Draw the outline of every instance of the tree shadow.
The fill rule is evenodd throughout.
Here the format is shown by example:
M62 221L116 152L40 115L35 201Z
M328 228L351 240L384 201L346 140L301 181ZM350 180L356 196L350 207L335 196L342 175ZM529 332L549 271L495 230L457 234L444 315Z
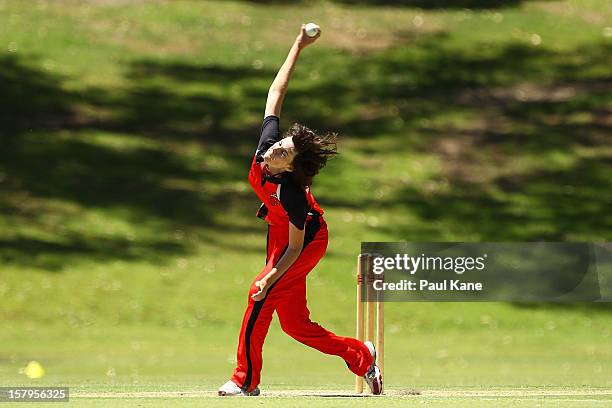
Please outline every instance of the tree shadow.
M384 228L408 241L427 241L439 239L440 230L429 228L428 223L437 226L441 226L459 236L466 236L475 241L493 242L500 241L564 241L576 234L588 235L595 240L608 240L612 225L612 216L606 212L611 198L609 177L612 158L583 158L568 170L540 171L513 177L503 176L485 185L463 181L453 180L443 191L427 193L413 187L405 187L381 205L392 204L402 206L406 212L418 215L423 222L424 228L419 225L397 225Z
M247 70L200 69L194 66L135 64L129 77L132 82L125 93L96 89L69 92L62 87L63 78L36 68L36 59L13 55L1 56L0 79L3 83L0 93L3 147L0 151L0 207L7 216L41 228L55 228L44 221L53 213L55 218L68 220L76 214L64 214L41 204L47 200L59 200L84 208L103 208L120 211L123 217L133 225L148 226L164 236L178 229L209 231L207 241L212 245L217 241L212 231L222 228L229 232L242 233L259 230L255 224L251 229L226 223L215 213L236 207L257 206L256 199L244 189L223 188L223 184L245 179L257 138L258 125L230 130L221 122L233 110L222 97L183 95L173 89L145 81L144 77L151 79L154 70L177 81L185 81L199 70L205 79L248 79ZM137 242L128 243L121 237L70 236L70 231L58 230L57 240L49 241L12 234L0 243L0 255L5 262L56 271L72 258L87 256L93 259L133 259L139 256L161 264L163 257L155 254L181 254L191 250L191 244L138 236ZM192 141L213 153L216 166L209 165L210 156L186 161L180 150L181 141ZM140 141L135 145L117 146L96 142L96 134L101 131L118 133L124 140L134 136ZM83 115L80 110L83 105L111 114L105 117ZM147 145L146 139L157 138L168 148ZM201 119L213 118L212 122Z
M322 83L293 93L297 101L287 111L304 112L308 121L318 114L343 133L369 142L358 148L366 156L372 155L372 139L396 137L403 142L392 145L395 152L415 152L439 157L443 167L439 182L449 184L448 189L437 188L425 193L421 187L410 186L391 200L371 200L359 206L378 211L404 204L404 209L439 225L423 230L395 225L388 229L399 238L441 239L440 224L444 224L446 231L480 239L566 239L573 232L600 238L609 238L610 225L605 213L606 204L610 202L611 181L604 176L611 169L604 149L609 146L611 121L608 103L612 82L598 74L588 74L607 65L612 47L607 43L596 44L576 50L560 52L513 43L481 53L447 48L438 35L412 45L425 54L416 60L409 51L400 47L359 58L359 62L351 65L351 77L341 69L331 70ZM497 178L490 168L502 168L518 157L532 158L562 152L576 162L568 171L517 169L522 191L512 193L504 190L513 176ZM355 103L371 108L352 115L325 117L322 113L329 109L343 113L344 95L350 95ZM473 117L478 126L465 128L444 122L454 115ZM334 195L328 202L340 207L354 208L354 201L344 195ZM530 199L532 195L540 210L528 206L517 212L513 199ZM529 224L540 224L538 211L544 210L550 205L550 217L540 229L530 229ZM315 95L322 102L318 113L306 108L307 95ZM595 149L602 156L589 158L576 156L579 149ZM371 81L371 72L377 72L379 80ZM380 174L381 184L390 177ZM503 193L514 197L502 198ZM330 83L332 91L325 92Z
M73 263L81 259L103 262L111 260L139 260L144 258L153 263L163 264L169 255L173 256L188 253L191 248L185 244L163 240L153 241L146 239L131 240L123 238L93 237L71 233L63 236L61 242L54 242L31 238L19 237L8 239L0 239L0 261L5 265L13 265L39 269L51 272L60 272L65 266L67 262Z
M499 114L519 123L529 120L533 123L545 122L543 116L548 113L569 116L573 113L600 109L604 109L604 98L612 86L610 80L579 77L584 66L606 66L612 46L606 43L598 44L575 51L559 52L538 49L522 44L511 43L494 50L480 53L446 47L443 33L436 33L412 45L425 53L418 60L408 47L397 47L382 53L360 57L350 67L350 74L342 69L329 70L338 74L326 74L324 80L314 86L293 93L295 100L286 110L291 114L302 112L306 121L318 124L323 117L330 126L338 128L354 137L374 137L378 134L406 134L407 130L420 133L439 130L423 124L425 119L431 119L452 113L473 112L484 115L488 113ZM562 86L572 88L577 94L561 101L549 100L545 97L533 102L517 99L512 93L512 87L526 81L542 82L549 83L540 93ZM336 111L341 112L345 94L350 96L350 102L370 108L347 119L345 114L340 120L323 112ZM552 142L538 138L531 138L529 147L533 149L558 148L560 143L573 144L575 140L566 134ZM308 109L308 96L319 99L320 111ZM410 140L427 147L434 134L424 138L418 137ZM370 80L371 72L377 72L378 80ZM587 132L579 137L587 138L592 135ZM414 148L415 144L409 143L406 148ZM342 58L351 58L347 52ZM401 127L395 124L401 118ZM594 135L598 144L601 138ZM585 143L592 144L590 140L584 139ZM507 93L500 94L504 87Z
M398 185L394 175L372 175L372 179L393 182L393 193L386 199L361 201L339 191L327 191L326 204L371 212L393 208L419 218L419 225L394 224L376 227L398 239L439 240L448 234L482 240L564 240L576 233L594 238L610 238L610 220L605 211L610 201L609 159L602 156L573 157L573 164L563 170L529 170L474 180L467 176L485 172L482 154L495 156L503 167L509 158L604 147L609 144L609 111L606 105L610 82L599 75L589 75L582 66L605 67L611 50L610 44L597 44L572 51L559 52L511 43L494 49L474 50L450 48L443 32L417 38L410 48L402 44L379 52L355 56L347 52L332 52L306 64L324 64L327 68L321 79L293 89L284 109L284 123L297 119L313 128L338 130L356 140L371 141L398 138L393 151L437 156L444 164L439 178L447 185L429 190L421 185ZM234 209L246 214L257 206L257 199L246 189L233 188L234 183L244 183L260 125L237 121L240 117L259 117L272 71L245 68L157 61L144 58L125 67L125 88L69 91L62 86L63 78L36 68L37 60L13 55L1 57L0 74L3 129L0 156L0 208L10 216L21 216L43 224L44 207L41 212L24 209L12 197L24 191L34 199L64 200L84 208L120 209L128 222L151 226L160 236L177 229L194 229L204 234L211 244L217 244L214 232L221 229L239 234L261 230L254 221L252 228L225 223L217 214ZM65 241L42 242L37 238L20 236L2 240L2 252L25 264L32 252L67 254L71 256L111 257L149 256L161 246L166 254L190 251L188 244L150 237L129 245L121 238L110 238L95 246L84 237L66 237ZM95 133L108 132L138 143L119 147L95 141ZM478 117L481 128L466 128L444 121L455 115ZM194 143L206 154L187 159L180 149L184 143ZM362 143L354 149L373 156L382 153L370 143ZM468 147L461 150L452 145L449 154L440 145L459 142ZM522 91L516 87L528 81L533 87ZM83 114L82 106L101 114ZM561 88L573 90L555 97ZM125 252L111 250L126 244Z
M0 55L0 80L3 84L0 88L0 120L2 124L0 131L0 141L4 145L15 142L19 135L36 129L57 127L62 122L73 116L71 105L75 102L78 96L65 91L58 85L64 78L47 72L38 68L39 60L34 58L26 64L22 57L15 54Z

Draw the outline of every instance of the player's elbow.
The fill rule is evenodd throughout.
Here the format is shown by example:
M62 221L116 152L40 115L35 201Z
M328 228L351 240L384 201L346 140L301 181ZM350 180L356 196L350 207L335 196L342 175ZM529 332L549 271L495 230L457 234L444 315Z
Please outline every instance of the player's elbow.
M299 255L300 254L302 249L302 245L299 245L296 243L292 244L291 244L287 247L286 252L287 256L288 256L295 260Z
M287 90L287 87L282 86L273 84L272 85L269 89L268 96L281 96L285 94Z
M273 90L271 89L268 95L267 99L265 112L265 116L271 115L280 116L280 114L284 97L284 93L279 91Z

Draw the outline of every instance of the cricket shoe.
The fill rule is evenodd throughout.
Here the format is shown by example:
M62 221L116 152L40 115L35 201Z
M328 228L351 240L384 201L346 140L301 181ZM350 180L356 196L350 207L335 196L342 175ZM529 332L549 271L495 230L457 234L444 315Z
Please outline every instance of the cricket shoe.
M371 355L372 355L373 361L370 367L366 373L363 378L374 395L378 395L382 394L383 390L383 381L382 374L380 368L376 364L376 350L374 345L371 341L367 341L363 344L365 344L369 350Z
M242 389L236 384L230 380L218 389L218 396L258 396L260 393L260 389L257 387L249 392Z

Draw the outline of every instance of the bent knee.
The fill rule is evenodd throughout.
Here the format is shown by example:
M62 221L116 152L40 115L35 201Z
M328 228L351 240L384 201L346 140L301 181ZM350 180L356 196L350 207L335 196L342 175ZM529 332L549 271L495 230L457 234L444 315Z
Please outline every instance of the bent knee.
M281 329L287 334L293 337L305 333L314 326L319 326L308 318L290 318L280 320Z

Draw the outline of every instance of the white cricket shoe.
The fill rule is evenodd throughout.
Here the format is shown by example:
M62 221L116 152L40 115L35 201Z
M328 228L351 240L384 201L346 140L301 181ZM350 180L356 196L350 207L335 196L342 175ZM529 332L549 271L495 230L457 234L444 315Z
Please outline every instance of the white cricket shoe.
M383 390L383 381L382 374L380 368L376 364L376 350L374 344L370 341L366 341L364 344L367 346L373 358L372 364L366 373L363 378L374 395L378 395L382 394Z
M230 380L223 385L218 389L218 396L257 396L261 393L258 387L253 390L249 392L243 390L239 387L234 382Z

